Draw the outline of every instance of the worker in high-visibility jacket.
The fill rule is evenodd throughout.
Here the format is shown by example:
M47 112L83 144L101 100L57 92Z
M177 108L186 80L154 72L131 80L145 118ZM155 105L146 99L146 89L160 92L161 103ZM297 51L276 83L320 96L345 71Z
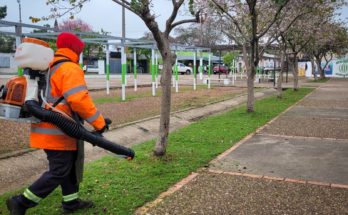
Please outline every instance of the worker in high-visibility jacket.
M12 214L25 214L26 210L37 205L40 201L51 193L56 187L61 186L63 198L62 205L64 212L72 212L79 209L88 208L93 206L93 202L81 200L78 195L80 178L77 178L76 169L82 166L77 167L76 162L81 154L78 149L83 146L83 143L79 145L77 140L67 135L54 125L46 122L31 125L30 142L31 147L44 149L49 163L49 170L46 172L20 195L7 199L7 205ZM72 117L77 116L90 124L100 133L104 132L107 126L103 117L97 110L91 98L88 93L83 71L78 64L79 56L83 50L84 44L76 35L64 32L58 35L56 43L58 49L53 60L50 64L50 68L47 79L46 88L46 99L49 104L56 104L56 109L63 112ZM79 159L81 165L84 162Z

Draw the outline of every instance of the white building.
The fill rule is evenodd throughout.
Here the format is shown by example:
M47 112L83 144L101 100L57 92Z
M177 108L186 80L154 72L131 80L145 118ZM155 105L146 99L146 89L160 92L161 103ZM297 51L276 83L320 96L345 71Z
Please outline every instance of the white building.
M15 74L17 71L17 67L14 60L14 53L0 53L0 74L3 73L11 73Z

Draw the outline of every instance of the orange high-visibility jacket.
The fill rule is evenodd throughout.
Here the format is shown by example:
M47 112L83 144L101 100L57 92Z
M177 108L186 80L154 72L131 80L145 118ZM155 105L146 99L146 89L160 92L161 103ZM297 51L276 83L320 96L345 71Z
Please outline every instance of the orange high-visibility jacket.
M97 130L102 129L105 125L105 121L102 115L97 110L91 98L88 93L83 71L78 64L78 55L69 49L67 48L62 48L57 50L54 58L50 65L51 66L56 62L63 59L68 59L73 62L67 62L59 63L50 68L50 72L48 73L46 95L47 102L52 105L61 97L63 96L64 100L57 105L56 109L64 112L70 116L72 116L72 112L76 112L81 117L90 124ZM56 126L50 123L44 122L33 123L31 127L30 142L31 147L54 150L77 150L77 140L65 134ZM45 108L48 109L47 105Z

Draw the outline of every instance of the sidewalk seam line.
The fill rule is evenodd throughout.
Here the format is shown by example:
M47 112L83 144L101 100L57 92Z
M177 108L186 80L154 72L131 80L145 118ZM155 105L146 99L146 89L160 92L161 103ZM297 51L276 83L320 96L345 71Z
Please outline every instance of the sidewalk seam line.
M340 141L347 141L347 139L333 138L326 138L328 137L324 138L316 137L298 136L288 135L282 135L272 134L260 132L255 135L265 136L276 137L292 138L297 139L295 138L300 139L305 139L322 140L332 140L337 141L335 140Z
M208 172L214 174L220 174L237 176L241 176L251 178L262 179L266 179L274 181L282 181L290 183L304 184L309 185L315 185L324 187L335 188L348 189L348 184L340 184L334 183L324 182L309 180L298 179L282 177L270 176L264 175L260 175L245 173L234 172L230 172L218 170L214 170L208 169Z

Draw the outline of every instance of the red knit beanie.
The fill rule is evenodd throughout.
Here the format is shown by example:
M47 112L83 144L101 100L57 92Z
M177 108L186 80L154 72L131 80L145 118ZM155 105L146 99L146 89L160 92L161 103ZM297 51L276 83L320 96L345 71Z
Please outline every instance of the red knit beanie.
M74 34L66 32L62 32L64 33L59 34L56 42L57 48L68 48L70 49L78 55L83 51L84 45L83 41L81 41L81 39Z

